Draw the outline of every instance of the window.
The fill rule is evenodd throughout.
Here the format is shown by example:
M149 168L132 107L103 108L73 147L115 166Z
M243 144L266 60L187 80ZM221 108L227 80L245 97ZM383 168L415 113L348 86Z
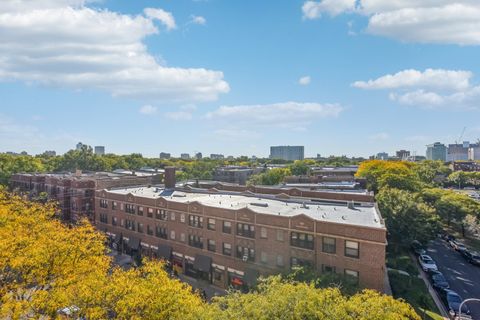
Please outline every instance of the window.
M313 265L312 261L295 257L292 257L291 260L291 266L293 267L297 266L302 267L312 267Z
M236 256L244 261L250 261L254 262L255 260L255 251L254 249L240 246L237 246L237 254Z
M103 208L108 208L108 200L105 199L101 199L100 202L100 207Z
M167 239L167 229L164 227L159 226L157 225L155 229L155 236L159 238L166 239Z
M147 217L152 218L153 216L153 208L147 208Z
M277 241L282 241L283 243L284 239L284 231L282 230L277 230L276 235Z
M188 243L190 246L198 248L203 249L203 239L201 236L195 235L190 234L189 237Z
M284 262L283 257L282 255L277 255L276 260L276 264L277 266L282 267L284 266Z
M181 233L180 236L180 240L181 242L185 242L185 233Z
M203 217L194 215L189 215L189 225L196 228L203 228Z
M208 252L209 251L215 252L216 250L216 245L215 240L209 239L207 245Z
M116 210L117 208L117 202L116 201L112 201L112 210Z
M170 234L170 238L171 240L175 240L175 231L173 230L171 230Z
M336 268L334 266L330 266L328 265L322 264L322 273L334 273L336 272Z
M261 227L260 232L260 238L265 239L267 238L267 229L263 227Z
M260 259L262 263L267 263L268 260L267 253L263 251L261 253Z
M350 241L346 240L345 243L345 256L355 258L359 258L359 243L354 241Z
M143 230L143 223L137 223L137 232L141 233L145 232Z
M149 235L153 235L154 231L153 233L153 228L149 225L147 225L147 234Z
M112 216L112 226L116 226L117 224L117 217Z
M309 234L302 233L296 232L291 232L291 245L296 247L313 250L314 246L314 244L313 235Z
M231 256L231 253L232 247L230 243L223 243L223 252L222 250L223 255Z
M130 204L125 204L125 211L126 213L135 214L136 209L134 205Z
M171 221L175 221L175 212L170 212L171 217Z
M144 211L143 207L138 207L137 212L137 213L139 216L143 216Z
M106 213L100 213L100 222L103 223L108 223L108 217Z
M359 272L357 271L346 269L344 271L345 276L352 280L353 280L354 283L358 284L359 276Z
M215 219L212 218L208 218L207 229L210 230L215 230Z
M180 214L180 221L183 223L185 223L185 214L181 213L183 214Z
M322 240L322 251L326 253L336 253L336 240L335 238L327 237L323 237Z
M167 214L165 210L156 209L155 218L155 219L160 220L167 220Z
M223 230L222 228L223 233L227 233L229 234L231 233L232 223L229 221L223 221Z
M252 225L241 223L237 223L237 235L245 237L254 238L255 238L255 235L254 226Z
M129 230L135 231L135 221L128 219L126 219L125 222L125 228Z

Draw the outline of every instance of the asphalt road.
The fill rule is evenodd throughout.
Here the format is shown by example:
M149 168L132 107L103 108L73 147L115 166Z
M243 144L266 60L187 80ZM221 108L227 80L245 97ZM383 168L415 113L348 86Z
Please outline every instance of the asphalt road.
M459 294L463 299L472 298L480 298L480 267L471 264L464 260L460 253L451 248L446 241L437 238L428 248L428 254L436 261L438 269L443 273L450 285L450 288ZM472 319L480 320L480 302L471 302L467 304L471 312Z

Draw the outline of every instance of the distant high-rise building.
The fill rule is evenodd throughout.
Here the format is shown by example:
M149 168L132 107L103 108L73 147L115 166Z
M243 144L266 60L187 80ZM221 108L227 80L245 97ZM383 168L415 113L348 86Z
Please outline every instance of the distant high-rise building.
M449 144L447 150L446 162L459 161L464 161L468 160L468 152L470 145L469 141L464 141L461 145L460 143L456 144Z
M185 160L190 159L190 155L187 153L182 153L180 157Z
M304 146L271 146L270 149L270 158L273 159L281 159L289 161L299 160L303 160L304 158Z
M84 145L82 142L78 142L76 145L76 150L81 150Z
M56 151L50 150L46 150L44 153L44 155L49 156L54 156L52 157L56 156Z
M379 152L381 153L377 153L376 158L376 159L383 160L387 160L389 157L388 153L384 152Z
M400 151L396 151L396 156L397 158L406 160L407 159L410 157L410 151L404 150L398 150Z
M195 154L195 158L198 160L199 160L203 158L203 156L201 152L198 152Z
M471 144L468 150L468 159L471 160L480 160L480 142L476 144Z
M224 155L222 154L210 154L210 159L215 160L220 160L224 159Z
M171 155L170 153L162 152L161 152L159 156L161 160L162 159L170 159Z
M105 153L105 147L103 146L95 146L94 149L94 153L97 155L104 155Z
M426 155L426 159L429 160L437 160L446 161L446 155L447 149L445 145L439 142L435 142L435 143L428 145L427 146Z

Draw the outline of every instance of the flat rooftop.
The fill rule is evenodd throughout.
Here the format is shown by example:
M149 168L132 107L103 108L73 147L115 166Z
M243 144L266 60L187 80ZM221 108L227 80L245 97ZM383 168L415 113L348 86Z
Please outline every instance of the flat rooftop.
M244 208L248 208L257 213L291 217L303 214L316 220L328 222L377 228L385 228L382 223L381 218L373 203L362 204L362 206L356 206L352 209L345 204L335 204L311 202L311 201L279 200L269 198L264 195L257 195L247 196L238 194L226 193L219 193L193 192L165 189L153 186L154 187L136 187L122 188L107 190L110 193L124 195L131 193L135 196L140 197L153 199L164 198L170 201L182 203L198 202L203 205L212 207L236 210Z

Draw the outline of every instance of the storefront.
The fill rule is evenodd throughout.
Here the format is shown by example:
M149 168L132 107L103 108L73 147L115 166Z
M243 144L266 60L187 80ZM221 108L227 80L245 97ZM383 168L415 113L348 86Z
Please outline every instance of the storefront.
M228 280L229 286L236 290L241 290L239 291L246 292L252 288L256 285L259 274L257 270L253 269L247 268L245 272L229 268L228 269Z
M174 271L177 275L180 274L182 274L184 269L184 260L183 255L174 251L172 251L172 267Z
M185 274L188 276L192 277L197 278L197 271L194 267L194 264L195 258L185 255Z
M199 279L207 281L211 283L212 281L212 258L208 256L197 254L195 257L195 259L193 267L196 271L197 275L196 278Z
M130 237L132 238L128 238L126 249L126 253L132 257L137 263L137 264L141 263L141 248L140 239L135 237ZM123 238L126 239L127 239L127 238Z
M212 283L217 286L221 287L225 287L225 267L223 266L212 263L213 274L212 277Z

